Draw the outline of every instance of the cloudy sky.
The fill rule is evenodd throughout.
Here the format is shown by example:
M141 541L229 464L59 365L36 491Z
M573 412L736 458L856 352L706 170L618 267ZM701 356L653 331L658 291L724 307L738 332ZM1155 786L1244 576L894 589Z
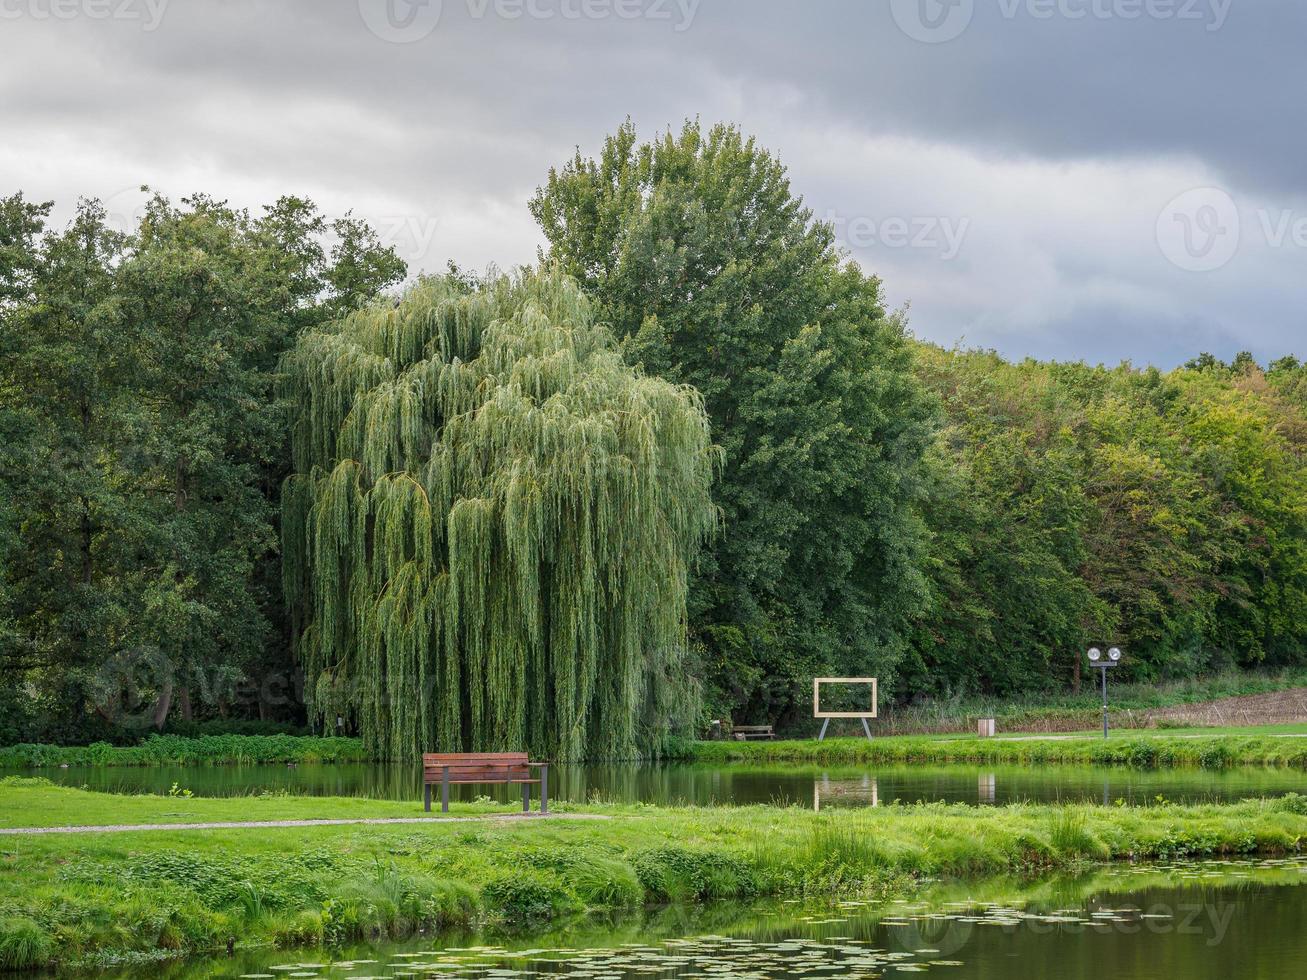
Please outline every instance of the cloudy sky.
M814 214L834 222L850 255L883 278L891 305L910 304L913 330L932 341L998 348L1004 354L1175 365L1197 352L1307 355L1307 57L1307 3L1298 0L270 0L0 0L0 190L58 201L64 219L78 196L100 196L123 222L140 208L142 183L176 196L198 189L253 208L288 192L309 196L330 213L350 209L371 219L417 270L441 268L448 257L475 268L531 261L541 240L525 204L550 167L580 148L589 153L628 115L646 135L690 117L735 121L779 154Z

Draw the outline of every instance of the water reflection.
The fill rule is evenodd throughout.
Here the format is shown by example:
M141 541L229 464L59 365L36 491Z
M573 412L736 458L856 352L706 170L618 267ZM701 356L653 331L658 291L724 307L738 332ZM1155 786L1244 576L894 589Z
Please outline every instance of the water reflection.
M710 805L782 804L825 808L940 801L994 806L1024 801L1049 802L1144 803L1162 799L1182 803L1215 802L1307 791L1307 774L1291 769L1246 768L1223 771L1189 770L1142 771L1123 768L1048 766L870 766L638 764L598 766L556 766L551 772L551 796L561 800ZM57 782L101 791L166 794L173 785L201 796L231 796L273 792L412 800L421 799L421 778L416 767L385 765L305 765L296 767L262 766L43 769L34 771ZM483 794L509 803L511 787L454 787L453 799L467 801Z
M832 977L866 980L909 972L942 972L952 978L1038 977L1059 980L1307 976L1307 885L1307 861L1298 859L1224 860L1110 868L1087 874L1024 882L1004 880L928 884L914 900L890 903L862 900L817 904L772 901L745 905L726 903L647 910L607 921L576 919L525 940L494 933L309 951L244 950L233 957L149 966L101 975L102 980L150 975L178 980L285 976L347 978L439 977L448 980L785 980Z
M813 782L813 809L820 812L824 796L827 803L840 803L874 807L879 805L879 791L878 782L875 776L867 774L858 779L834 780L827 774L823 774Z

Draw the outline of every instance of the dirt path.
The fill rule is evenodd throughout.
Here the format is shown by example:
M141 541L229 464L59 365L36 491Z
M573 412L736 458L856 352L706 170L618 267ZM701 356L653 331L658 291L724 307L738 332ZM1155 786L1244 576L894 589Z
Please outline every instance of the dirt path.
M0 835L30 835L191 830L215 830L365 825L369 826L487 822L511 822L531 820L609 820L607 815L567 813L541 815L534 812L530 814L513 814L478 816L474 817L338 819L277 820L269 821L177 823L170 824L100 825L57 827L0 828Z

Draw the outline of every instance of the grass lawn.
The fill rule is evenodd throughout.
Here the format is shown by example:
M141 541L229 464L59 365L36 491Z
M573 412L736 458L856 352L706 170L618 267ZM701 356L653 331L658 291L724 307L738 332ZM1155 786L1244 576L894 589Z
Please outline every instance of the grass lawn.
M1307 838L1307 798L1292 797L1224 806L1123 808L1082 806L895 806L821 813L782 807L664 808L637 805L575 807L611 819L189 831L130 832L0 838L0 967L215 949L234 936L239 944L311 945L500 922L530 931L576 913L637 907L650 902L812 895L872 897L911 893L923 877L1019 874L1111 859L1298 852ZM1 810L9 824L139 821L148 822L414 814L413 804L366 800L278 797L235 800L122 797L11 780L0 785Z
M0 782L0 828L211 822L232 822L319 819L353 819L440 816L438 786L432 814L424 814L421 799L397 801L347 797L301 797L276 794L221 798L144 795L124 795L74 790L53 786L40 779L12 779ZM454 803L450 816L488 815L521 813L521 803L508 804L484 803ZM538 808L538 800L533 798L533 810Z

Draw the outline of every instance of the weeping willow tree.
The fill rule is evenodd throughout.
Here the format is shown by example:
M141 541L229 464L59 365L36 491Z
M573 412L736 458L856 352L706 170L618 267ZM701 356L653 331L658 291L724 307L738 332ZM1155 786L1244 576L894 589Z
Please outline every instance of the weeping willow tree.
M694 695L684 667L687 566L716 519L709 492L715 458L698 393L645 375L625 364L572 281L553 270L493 278L472 294L454 280L437 278L417 284L396 304L373 305L303 337L283 362L296 412L293 434L294 472L283 488L284 585L292 611L311 712L329 725L340 713L354 722L371 750L386 758L410 758L425 750L519 750L560 758L621 758L651 751L677 718L688 722Z

